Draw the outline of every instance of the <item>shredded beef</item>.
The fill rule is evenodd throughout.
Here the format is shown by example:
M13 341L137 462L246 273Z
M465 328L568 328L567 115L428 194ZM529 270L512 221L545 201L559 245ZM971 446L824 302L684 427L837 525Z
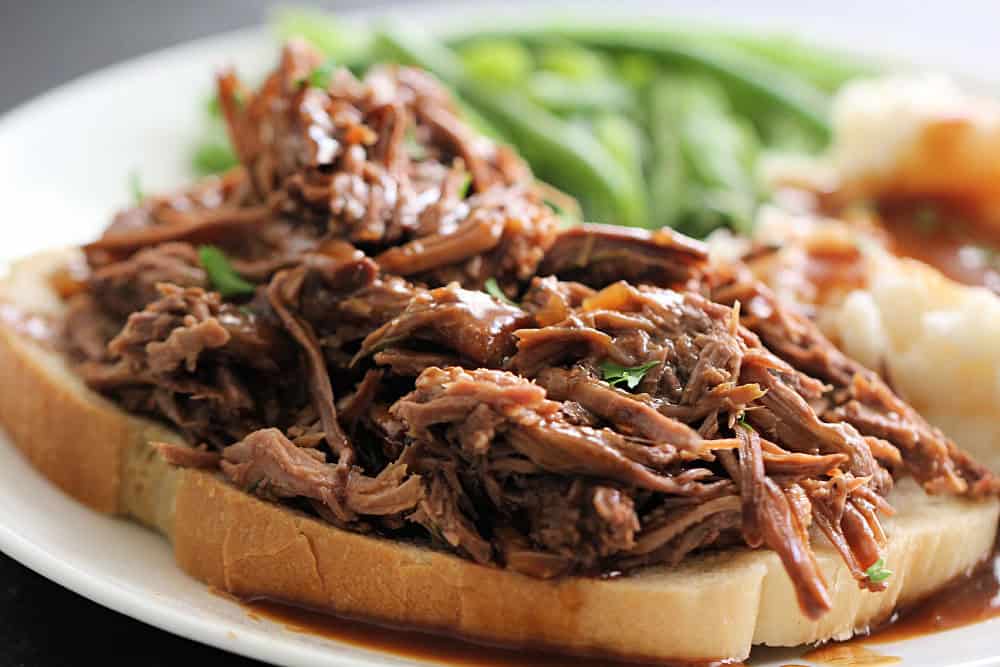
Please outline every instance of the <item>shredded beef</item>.
M344 464L330 465L321 450L297 447L277 429L270 428L253 432L241 441L223 449L222 470L233 483L262 497L275 499L300 497L314 500L340 522L347 523L358 514L377 515L395 514L414 507L420 501L423 492L419 476L407 475L405 463L389 466L374 478L364 476L356 469L345 469Z
M513 332L529 321L527 315L518 308L497 301L485 293L461 289L455 284L415 295L402 313L366 337L358 354L359 359L378 351L421 344L434 344L440 349L450 350L460 357L478 366L495 367L500 365L514 352L515 342Z
M160 455L170 464L184 467L214 469L219 466L221 459L221 453L202 447L191 447L174 443L159 442L154 444Z
M81 374L92 387L121 399L132 409L165 417L196 442L226 444L267 423L286 423L288 411L295 409L306 397L293 387L295 381L283 372L296 367L287 337L267 318L222 302L218 294L195 288L183 288L168 284L159 285L161 297L142 310L132 314L119 334L108 343L106 358L86 361L80 367Z
M188 243L166 243L139 251L130 259L105 266L94 271L90 279L92 292L111 315L125 317L143 308L158 297L156 286L160 283L168 283L184 287L207 287L207 277L199 263L196 249Z
M829 422L839 422L837 428L847 431L854 430L870 438L863 444L855 442L855 457L874 458L871 438L882 439L884 444L876 444L876 451L883 452L883 459L899 459L911 474L931 492L970 493L975 496L997 492L997 482L984 467L972 460L938 429L931 426L917 412L898 397L878 375L845 355L823 336L815 324L788 306L780 303L771 291L759 283L743 279L723 281L715 290L715 298L724 302L739 302L745 303L743 320L779 357L830 385L821 396L827 407L822 416ZM878 466L869 460L865 465L872 471Z
M295 271L282 271L272 280L268 289L269 301L286 329L301 348L313 405L320 419L327 442L338 456L341 463L346 466L352 462L353 450L338 422L333 391L324 356L315 332L311 324L292 312L302 284Z
M137 207L119 213L100 239L84 247L89 263L96 268L117 262L141 250L172 242L211 242L239 231L242 226L255 227L267 219L267 208L255 204L243 169L236 169L220 177L209 177L183 191L161 196L146 196Z
M529 170L506 150L475 135L460 121L449 95L434 79L417 70L394 67L375 68L360 82L346 70L337 71L326 90L300 84L321 58L302 44L291 44L285 49L280 66L254 95L248 94L233 73L224 73L219 82L220 99L233 141L259 198L287 216L312 224L332 235L383 250L376 259L386 272L440 285L454 280L479 288L489 277L499 277L505 282L530 279L557 231L557 219L534 192ZM423 144L420 151L410 150L404 141L410 134ZM471 179L470 193L459 191L467 173Z
M69 355L75 360L96 363L108 360L107 344L120 330L120 323L113 317L107 314L93 294L88 291L73 296L69 299L63 322L63 335Z
M322 56L300 43L291 43L277 68L256 91L247 89L232 71L218 77L219 103L241 167L176 194L150 197L117 217L102 237L85 248L90 270L84 290L71 296L65 323L68 354L87 383L129 410L157 417L178 428L191 446L158 443L159 453L172 464L217 469L233 484L266 500L288 503L345 529L419 541L480 563L540 577L596 575L680 562L691 553L737 546L772 549L780 556L806 615L815 620L831 607L830 592L809 545L811 527L833 544L860 587L881 590L865 573L885 549L881 518L893 512L884 498L898 477L909 473L931 491L980 496L1000 490L995 479L902 401L877 375L837 351L812 324L736 267L711 266L702 245L668 230L653 232L587 224L563 230L543 200L554 196L510 150L478 135L463 121L446 89L423 71L400 67L374 67L363 80L340 68L324 88L308 83ZM206 242L216 246L251 288L224 298L214 287L197 251Z
M559 234L546 255L540 269L542 275L556 275L567 280L577 280L593 287L602 287L620 280L666 286L682 285L698 279L704 270L708 252L701 243L665 228L653 233L637 229L595 224L585 224L568 229Z

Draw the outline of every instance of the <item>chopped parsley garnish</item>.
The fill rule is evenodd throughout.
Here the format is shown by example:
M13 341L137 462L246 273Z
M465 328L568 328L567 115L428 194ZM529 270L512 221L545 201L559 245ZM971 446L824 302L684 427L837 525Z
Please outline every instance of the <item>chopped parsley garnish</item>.
M470 173L466 173L463 181L460 185L457 190L457 195L460 200L466 198L470 190L472 183L472 177Z
M746 428L752 431L755 431L754 427L747 422L745 412L737 418L737 424Z
M866 575L869 580L874 583L881 583L887 580L893 573L893 572L885 567L885 563L883 558L879 558L875 563L866 570Z
M139 205L146 198L142 187L140 173L135 169L130 172L129 179L129 187L134 204Z
M217 94L213 94L206 100L205 107L209 117L214 119L221 118L221 106L219 98Z
M308 75L305 80L310 86L326 90L329 87L333 73L336 67L334 60L328 60L322 64L315 67Z
M600 367L603 379L612 386L620 386L624 384L630 389L635 389L642 380L648 371L659 364L659 361L653 361L633 367L624 367L609 361L604 361Z
M235 271L222 251L216 247L207 245L199 247L198 251L201 264L207 273L211 284L223 297L227 297L250 294L255 290L255 286L244 279Z
M517 303L510 299L502 290L499 286L495 278L489 278L484 285L484 291L491 295L493 297L510 306L519 307Z
M197 147L192 160L195 170L201 175L210 175L227 171L238 164L238 160L229 144L221 141L208 140Z
M543 199L543 203L557 216L561 218L565 218L569 217L568 212L559 204L548 199Z

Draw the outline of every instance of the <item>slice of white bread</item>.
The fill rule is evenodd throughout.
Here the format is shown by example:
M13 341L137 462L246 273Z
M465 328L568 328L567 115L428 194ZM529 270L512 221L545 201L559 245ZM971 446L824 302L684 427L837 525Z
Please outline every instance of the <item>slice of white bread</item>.
M657 660L744 659L753 644L789 646L848 636L887 617L896 606L913 602L971 568L991 552L997 526L998 502L926 496L911 483L901 483L891 498L900 513L885 522L890 539L886 560L893 572L887 592L876 594L860 590L830 547L816 538L817 555L832 590L836 608L817 622L803 617L779 558L770 551L737 550L690 558L677 568L651 568L630 576L608 579L568 578L549 582L486 566L422 547L344 531L300 513L241 492L214 474L168 466L150 445L150 440L181 440L164 427L130 415L84 386L52 347L32 336L24 318L30 313L57 319L62 305L48 287L51 272L77 256L74 250L40 255L18 263L0 287L0 422L37 469L75 498L98 511L130 517L168 536L180 567L206 583L239 596L264 596L343 614L455 633L497 643L547 645L557 649Z

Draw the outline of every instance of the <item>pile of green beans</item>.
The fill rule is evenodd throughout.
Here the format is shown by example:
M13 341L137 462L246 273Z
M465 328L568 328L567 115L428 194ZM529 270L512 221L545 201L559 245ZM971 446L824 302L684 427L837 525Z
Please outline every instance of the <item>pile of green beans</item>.
M849 79L876 73L874 66L785 37L662 25L538 21L516 27L467 30L436 37L412 25L384 24L368 30L344 27L328 14L289 9L276 15L275 25L279 38L304 37L338 62L359 73L378 61L417 65L433 73L452 89L470 121L488 134L514 145L530 164L537 176L579 199L587 219L648 228L673 227L700 238L721 226L748 233L758 205L766 196L754 174L757 157L766 150L819 151L829 140L828 108L830 95ZM213 149L202 147L200 171L209 172L208 162L222 162L217 138Z

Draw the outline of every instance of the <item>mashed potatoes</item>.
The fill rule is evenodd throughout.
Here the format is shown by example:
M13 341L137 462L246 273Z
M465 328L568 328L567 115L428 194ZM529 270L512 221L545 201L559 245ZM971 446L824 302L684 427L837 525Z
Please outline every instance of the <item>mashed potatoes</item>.
M914 261L896 259L883 254L873 259L872 279L867 289L852 291L841 304L824 313L824 324L829 334L838 340L847 353L876 368L882 367L894 386L930 421L994 470L1000 470L1000 299L987 290L959 285L943 277L936 271Z
M898 194L957 194L996 197L996 185L1000 177L1000 104L994 99L972 95L945 76L928 75L919 77L896 77L859 81L848 85L838 94L833 104L832 119L835 137L830 154L834 168L843 182L866 192L892 192Z

